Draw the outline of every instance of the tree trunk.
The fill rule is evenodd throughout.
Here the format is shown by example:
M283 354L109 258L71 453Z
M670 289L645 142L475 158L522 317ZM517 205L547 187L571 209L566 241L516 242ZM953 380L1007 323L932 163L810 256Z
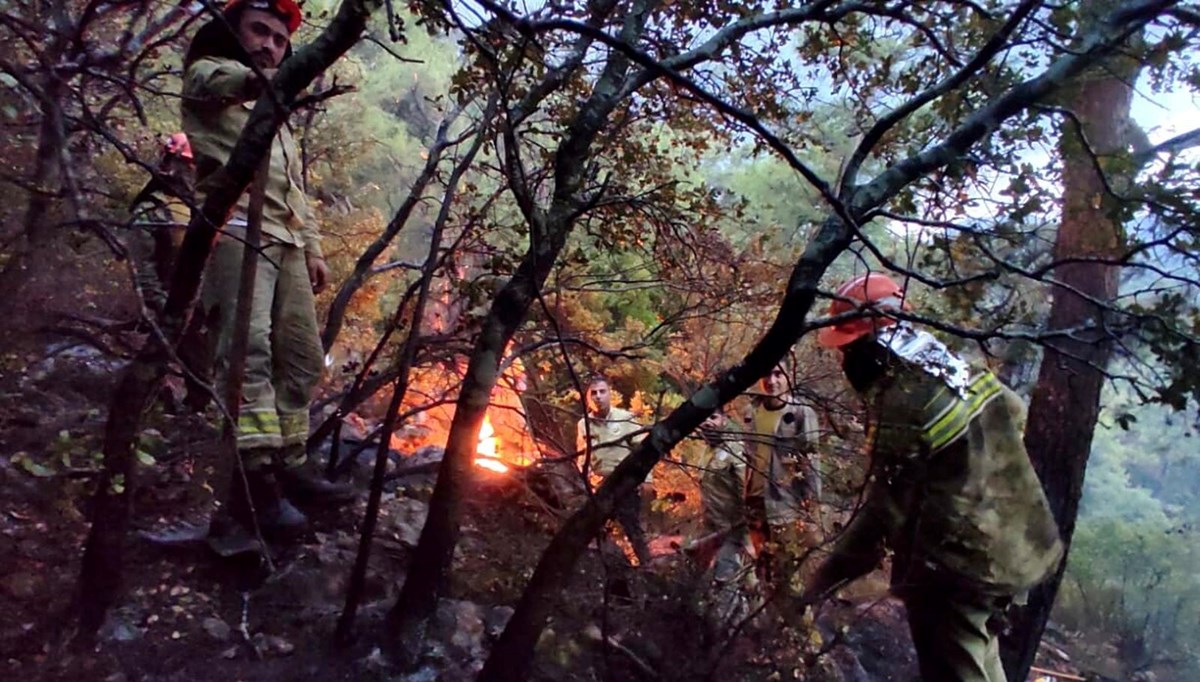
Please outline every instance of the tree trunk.
M48 223L54 198L61 190L61 165L65 151L66 141L62 104L65 87L61 80L51 74L48 79L41 98L38 144L29 200L15 252L0 273L0 315L6 320L14 320L14 313L24 310L24 292L30 281L44 274L48 276L49 247L56 232ZM5 335L18 333L18 329L9 328Z
M1059 285L1054 287L1048 330L1069 330L1091 325L1102 326L1048 342L1031 400L1025 438L1029 454L1039 476L1068 551L1072 539L1105 376L1104 371L1112 352L1112 335L1103 327L1108 303L1116 299L1119 267L1095 262L1077 262L1060 265L1055 271ZM1124 242L1118 202L1107 190L1099 168L1114 166L1108 161L1126 153L1133 82L1137 74L1136 66L1121 73L1105 70L1087 74L1069 95L1068 106L1079 122L1067 122L1062 133L1063 185L1062 220L1053 250L1055 260L1117 257ZM1012 634L1004 640L1004 659L1008 679L1023 681L1033 660L1062 579L1066 563L1066 555L1053 576L1031 593L1028 605L1015 616Z

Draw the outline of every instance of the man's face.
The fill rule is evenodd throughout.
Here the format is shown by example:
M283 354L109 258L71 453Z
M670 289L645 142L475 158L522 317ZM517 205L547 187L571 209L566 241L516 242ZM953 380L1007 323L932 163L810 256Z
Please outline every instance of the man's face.
M781 396L786 392L788 384L787 377L782 366L776 366L772 371L761 379L761 390L768 395L775 397Z
M238 39L256 65L261 69L274 69L280 65L291 39L284 20L270 13L261 10L246 9L241 16L237 32Z
M587 402L590 410L594 413L602 415L607 414L611 406L611 397L610 388L607 382L599 381L590 385L587 390Z

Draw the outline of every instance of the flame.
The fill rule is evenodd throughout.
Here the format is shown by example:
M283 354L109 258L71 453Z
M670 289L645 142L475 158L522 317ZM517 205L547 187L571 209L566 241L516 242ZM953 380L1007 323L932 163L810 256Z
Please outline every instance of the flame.
M509 467L502 462L498 450L498 440L495 434L495 430L491 423L489 416L485 414L480 430L475 465L499 473L505 473L509 472Z

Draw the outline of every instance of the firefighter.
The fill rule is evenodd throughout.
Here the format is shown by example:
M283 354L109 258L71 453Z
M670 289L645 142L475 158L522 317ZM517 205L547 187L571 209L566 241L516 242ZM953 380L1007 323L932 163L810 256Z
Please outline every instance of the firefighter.
M146 309L157 319L162 314L167 298L171 275L195 202L195 176L194 156L187 136L180 131L166 137L162 143L162 157L154 175L131 203L130 237L128 245L136 284ZM202 315L193 315L175 351L187 370L183 375L187 390L184 404L193 412L202 413L210 398L208 384L211 363ZM175 407L173 399L167 403L169 409Z
M177 251L190 218L190 208L194 201L194 156L185 133L179 132L166 137L162 143L162 156L154 176L132 201L131 208L129 250L134 271L134 278L147 309L155 315L161 315L166 301L171 272Z
M597 483L612 473L616 466L630 454L643 435L635 435L643 428L629 411L613 406L610 386L606 378L598 376L589 379L586 389L587 414L577 422L577 452L584 456L580 463L585 463L593 483ZM641 486L636 495L630 495L617 502L613 517L624 532L641 566L648 564L652 558L641 520L642 497L646 493ZM652 477L647 475L646 483L650 484Z
M718 409L701 424L700 435L706 447L699 460L701 497L703 513L703 536L689 549L700 557L700 564L705 567L712 559L713 613L709 614L716 626L725 626L737 620L749 610L748 596L753 594L757 584L750 557L754 556L747 525L744 493L747 469L739 432L735 432L726 415Z
M866 315L821 329L819 344L840 350L846 379L868 402L871 473L864 503L804 592L803 603L826 595L877 567L889 547L894 553L891 578L892 591L904 601L922 675L927 682L1000 682L1005 680L998 653L997 624L1005 608L1054 571L1063 553L1056 524L1022 441L1024 404L987 370L972 367L930 334L887 315L906 308L902 287L883 274L873 273L848 281L839 288L828 312L834 316L867 307Z
M245 377L237 431L237 444L260 527L272 534L291 537L306 528L306 518L288 499L343 501L353 496L348 486L329 483L308 460L305 445L309 430L309 400L324 367L313 296L326 288L329 272L322 255L317 222L302 188L301 159L289 127L285 124L272 142L262 218L262 246L255 279ZM198 195L204 196L230 155L259 95L282 61L291 54L291 36L302 23L301 10L293 0L231 0L223 10L224 16L200 27L184 58L182 121L196 158ZM206 275L201 304L215 328L214 351L216 373L220 379L228 367L239 285L249 195L243 195L217 242ZM231 505L235 520L245 526L248 506L235 494Z
M789 579L782 587L794 596L800 588L798 566L804 555L820 541L819 524L819 504L821 485L818 469L819 424L816 412L790 389L786 366L781 363L760 380L760 394L753 396L743 415L747 464L745 497L749 524L752 531L764 541L762 557L765 578L773 584L786 575Z

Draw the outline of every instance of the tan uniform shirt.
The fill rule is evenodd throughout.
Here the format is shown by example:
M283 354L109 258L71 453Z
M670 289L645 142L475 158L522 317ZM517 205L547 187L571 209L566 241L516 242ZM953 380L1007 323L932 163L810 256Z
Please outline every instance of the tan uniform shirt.
M633 413L613 406L606 417L596 417L589 414L577 422L577 451L586 453L590 461L590 471L602 477L610 474L622 460L632 453L634 446L641 441L645 434L629 436L643 428L635 419ZM646 481L651 482L652 476L648 475Z
M226 163L250 115L256 98L262 87L253 71L236 60L220 58L202 58L193 63L184 75L182 115L183 130L188 136L196 161L198 174L197 193L202 198L216 170ZM321 255L318 225L303 192L301 159L289 128L285 125L280 130L271 148L271 172L266 188L262 227L264 235L271 240L300 247L314 255ZM244 223L249 198L247 192L239 202L234 218L229 227L235 229L238 222Z
M717 444L706 443L706 449L700 460L704 528L709 533L724 531L737 527L745 522L744 492L747 468L740 444L733 442L722 442Z

